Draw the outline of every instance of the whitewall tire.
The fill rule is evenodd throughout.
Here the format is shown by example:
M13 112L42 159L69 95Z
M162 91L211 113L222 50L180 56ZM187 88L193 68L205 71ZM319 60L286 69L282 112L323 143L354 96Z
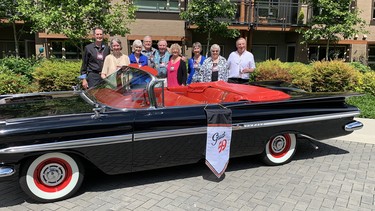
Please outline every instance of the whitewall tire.
M51 202L61 200L69 197L75 193L78 190L82 183L84 175L83 167L77 158L61 153L48 153L40 156L33 160L30 160L24 164L22 168L19 182L21 187L25 193L35 200L42 202Z
M287 134L282 134L272 137L266 144L265 149L262 155L263 159L264 162L268 165L279 165L284 164L290 162L296 150L296 136L295 134L285 133Z

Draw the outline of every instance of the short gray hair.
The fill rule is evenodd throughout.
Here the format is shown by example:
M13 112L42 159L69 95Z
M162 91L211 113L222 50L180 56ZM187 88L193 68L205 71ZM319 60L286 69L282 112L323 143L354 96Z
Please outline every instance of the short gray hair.
M213 44L210 49L210 51L214 50L218 50L219 54L220 52L220 46L217 44Z
M113 38L110 42L110 50L113 50L112 47L113 42L117 42L120 46L120 50L122 50L122 46L121 41L119 38Z
M201 49L202 51L202 46L200 42L195 42L195 44L194 42L192 46L193 48L197 47Z
M142 47L142 41L140 40L134 40L132 46L132 51L134 52L135 51L135 47Z

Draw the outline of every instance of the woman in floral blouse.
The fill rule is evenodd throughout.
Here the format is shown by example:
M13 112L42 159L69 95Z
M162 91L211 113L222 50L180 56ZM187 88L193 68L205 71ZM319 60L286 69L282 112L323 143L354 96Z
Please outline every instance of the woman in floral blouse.
M193 78L194 77L193 81L202 82L221 81L219 80L227 82L228 80L229 73L226 59L224 57L220 56L220 46L216 44L213 44L210 49L211 55L211 56L206 59L205 60L202 65L198 73L194 74Z

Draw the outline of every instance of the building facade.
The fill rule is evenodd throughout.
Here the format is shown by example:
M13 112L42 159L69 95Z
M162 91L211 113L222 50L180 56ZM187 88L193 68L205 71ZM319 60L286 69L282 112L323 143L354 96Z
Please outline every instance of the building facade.
M325 55L325 41L307 45L301 45L301 36L295 30L305 26L313 14L312 8L301 0L230 0L237 4L237 12L235 20L228 20L231 28L240 30L241 36L247 38L248 48L254 55L257 62L269 59L278 59L289 62L306 62L323 59ZM168 44L177 43L183 46L183 52L187 57L191 56L191 44L198 41L205 47L207 43L205 34L197 33L194 26L180 19L179 13L187 7L189 0L133 0L138 9L136 13L136 21L130 25L131 33L125 37L120 37L124 45L123 52L130 55L131 43L136 39L142 40L144 36L149 35L153 38L155 47L158 40L163 39L167 40ZM358 7L362 11L360 15L367 23L367 34L359 34L352 38L340 41L330 47L330 58L338 58L348 61L359 61L366 64L375 65L375 0L354 0L352 6ZM81 59L80 46L73 45L65 36L57 34L47 34L42 32L31 35L25 35L19 38L20 50L20 56L28 57L41 55L49 57L72 59ZM14 45L13 30L11 24L1 23L0 27L5 33L0 33L0 58L14 53ZM221 45L221 54L226 58L235 48L235 39L226 39L218 35L213 35L211 42ZM16 23L17 29L22 31L23 23Z

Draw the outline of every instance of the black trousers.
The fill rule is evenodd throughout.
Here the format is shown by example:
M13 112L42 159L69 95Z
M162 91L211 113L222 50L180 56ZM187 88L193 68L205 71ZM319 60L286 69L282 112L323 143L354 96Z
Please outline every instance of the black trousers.
M101 77L101 73L94 72L90 71L89 73L88 71L87 77L86 79L88 83L88 87L91 88L97 85L101 82L102 82L103 79Z
M228 82L230 83L243 84L247 84L249 83L249 79L235 78L228 78Z

